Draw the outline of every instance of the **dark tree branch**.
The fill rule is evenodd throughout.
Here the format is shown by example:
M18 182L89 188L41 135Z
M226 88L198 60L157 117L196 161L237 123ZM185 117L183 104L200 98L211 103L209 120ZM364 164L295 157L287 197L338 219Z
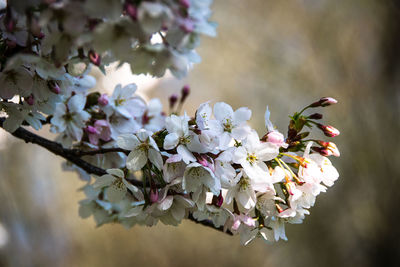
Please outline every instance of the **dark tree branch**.
M69 149L63 148L61 144L47 139L33 133L21 127L12 133L12 135L19 139L23 140L27 143L30 143L38 145L57 155L62 157L67 160L79 167L88 173L98 175L100 176L106 174L106 171L103 169L93 165L80 158L81 156L88 155L95 155L103 153L116 152L122 152L127 154L129 151L118 148L112 148L102 149L91 151L81 151L77 149ZM215 230L223 232L230 235L234 235L229 230L225 232L222 226L217 228L213 225L212 221L208 220L198 221L189 213L188 219L198 224L215 229ZM139 187L143 187L142 182L137 180L129 180L132 184ZM5 117L0 117L0 127L3 128L3 124L5 120Z
M109 153L116 152L121 152L127 155L128 155L130 151L124 149L118 148L100 148L102 149L88 151L84 151L77 149L71 149L71 153L73 153L77 156L79 157L89 155L93 155Z

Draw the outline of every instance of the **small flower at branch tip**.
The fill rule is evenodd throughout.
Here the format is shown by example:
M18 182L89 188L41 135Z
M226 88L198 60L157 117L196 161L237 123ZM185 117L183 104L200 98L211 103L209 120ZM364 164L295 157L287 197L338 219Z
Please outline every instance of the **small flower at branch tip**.
M339 135L340 133L340 131L332 126L328 125L317 124L318 128L320 128L326 136L331 137L335 137Z

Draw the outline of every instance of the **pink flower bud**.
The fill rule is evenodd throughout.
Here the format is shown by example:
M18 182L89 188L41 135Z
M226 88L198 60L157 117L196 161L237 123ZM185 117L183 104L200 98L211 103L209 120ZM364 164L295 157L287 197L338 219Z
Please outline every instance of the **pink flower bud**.
M325 148L321 147L312 147L312 150L315 151L321 155L327 157L332 155L332 152L329 150Z
M155 189L151 189L150 192L150 202L153 203L157 202L159 197L158 191L155 187Z
M329 154L326 156L334 155L332 156L339 157L340 155L340 153L335 143L331 142L317 141L317 143L323 147L326 151L321 152L324 153Z
M285 142L284 137L282 134L277 131L272 131L267 134L267 141L272 143L278 146L282 146L284 143Z
M100 55L92 50L90 50L88 55L90 60L94 65L99 66L101 63L101 59Z
M87 126L85 129L85 131L89 134L99 134L98 130L94 127L92 126Z
M321 106L323 107L328 106L334 104L336 104L338 101L335 99L331 97L324 97L319 100L321 101L319 101Z
M181 0L179 1L182 6L187 9L190 7L190 0Z
M49 83L50 89L53 93L58 94L62 91L61 90L58 84L57 83L52 81L52 82Z
M181 96L182 94L180 102L183 103L189 94L190 93L190 89L189 85L185 85L182 89L181 92Z
M221 191L217 199L216 206L221 207L223 203L224 199L223 198L222 193Z
M133 20L136 21L137 19L137 10L136 6L133 5L133 4L126 2L125 5L125 11L128 16Z
M170 96L169 99L169 105L171 109L174 107L178 99L178 96L175 94L174 94Z
M99 105L104 106L108 105L109 101L107 94L102 94L98 99L98 103Z
M337 102L337 100L331 97L324 97L319 100L319 101L313 103L308 107L325 107L330 105L338 103Z
M205 167L207 167L213 172L215 171L215 167L212 159L209 157L205 155L201 155L196 159L198 159L198 163Z
M32 93L30 96L29 96L25 99L29 106L30 104L31 106L34 105L34 97Z
M318 127L323 131L326 136L331 137L335 137L339 135L340 133L338 129L334 128L334 127L329 125L327 126L320 124L318 124Z

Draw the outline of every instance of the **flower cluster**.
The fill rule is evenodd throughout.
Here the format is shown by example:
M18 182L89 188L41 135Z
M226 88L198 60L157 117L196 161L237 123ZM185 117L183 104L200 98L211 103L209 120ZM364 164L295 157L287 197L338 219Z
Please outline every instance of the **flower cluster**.
M12 132L25 121L37 130L41 127L47 116L59 117L68 112L69 108L83 116L74 116L70 118L77 125L88 119L87 114L80 114L82 99L72 96L76 93L85 95L86 91L95 86L95 79L88 74L92 65L104 72L107 65L114 62L130 64L132 73L150 75L160 77L168 70L178 78L183 77L193 63L199 62L200 58L194 50L199 43L200 35L216 36L215 24L209 21L211 12L209 8L212 1L194 0L150 0L146 1L120 0L66 0L60 1L39 0L35 1L11 1L4 9L0 10L0 100L0 109L9 115L4 128ZM57 131L74 131L74 137L79 140L82 135L81 131L58 123L53 128ZM98 125L88 129L89 132L97 133L94 129L102 126ZM56 105L66 105L66 111L60 110Z
M327 156L339 156L339 152L334 143L317 140L305 140L309 132L301 132L304 126L311 128L314 123L320 128L321 123L315 122L323 117L315 114L308 116L297 113L291 119L287 139L276 129L269 119L269 110L266 111L266 134L260 138L256 131L249 126L248 122L251 116L251 111L244 107L234 110L227 103L219 102L212 107L207 103L201 104L193 118L186 114L179 116L174 113L164 118L156 132L146 127L118 135L116 142L119 148L127 154L122 168L112 168L107 170L107 174L96 178L94 182L87 184L83 189L87 198L81 202L80 213L83 218L93 215L99 225L111 222L118 222L129 228L136 224L152 226L159 221L169 225L177 225L185 218L191 217L199 221L210 220L216 228L221 227L235 234L240 234L242 243L246 244L258 236L267 241L286 239L285 230L285 223L301 223L318 195L334 184L339 175ZM339 132L331 126L323 126L323 133L332 136ZM323 106L324 97L319 106ZM311 105L306 108L316 107Z
M80 216L85 217L93 216L98 225L117 221L127 227L137 224L152 226L159 222L170 225L177 225L186 217L200 222L207 219L214 227L240 235L243 245L258 237L268 241L286 239L285 223L301 223L318 195L334 184L339 175L327 157L341 155L334 143L308 138L309 132L303 130L315 127L329 137L337 136L340 132L332 126L321 124L322 114L303 115L307 109L330 106L338 101L325 96L292 116L286 138L271 122L268 107L265 116L266 132L260 135L248 124L253 112L244 107L235 110L225 102L201 104L193 116L181 115L180 111L190 92L189 86L183 86L180 96L172 95L169 99L169 115L164 112L160 100L154 98L147 103L136 94L136 84L117 85L111 95L92 91L97 81L89 73L93 65L104 72L107 65L113 62L129 63L133 73L161 77L168 69L178 78L184 76L191 64L200 61L195 51L201 34L215 36L215 25L209 21L211 0L37 0L33 1L11 1L0 13L0 110L5 116L0 117L0 126L12 133L22 125L28 125L37 130L48 123L52 132L57 134L57 143L47 140L45 146L48 150L51 142L57 147L53 152L70 160L64 167L78 172L87 183L83 188L86 198L80 202ZM88 172L102 174L93 180ZM81 166L90 166L91 172Z

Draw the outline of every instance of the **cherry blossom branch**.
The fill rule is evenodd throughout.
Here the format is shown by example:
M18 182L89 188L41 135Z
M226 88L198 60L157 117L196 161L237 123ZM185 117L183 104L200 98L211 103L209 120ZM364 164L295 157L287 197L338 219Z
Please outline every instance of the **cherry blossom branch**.
M21 127L20 126L17 130L12 133L12 135L18 138L23 140L27 143L33 143L45 148L49 151L57 155L62 157L84 170L89 174L102 175L106 174L106 171L103 169L95 166L87 162L76 156L76 151L73 149L69 149L63 148L61 144L47 139L33 133ZM0 117L0 127L3 127L3 122L4 124L5 118L4 117Z
M63 148L61 144L47 139L31 132L21 127L12 133L13 136L26 142L38 145L57 155L62 157L67 160L79 167L88 173L98 175L100 176L106 174L106 171L89 163L79 157L86 155L94 155L102 153L116 152L120 152L127 153L128 151L118 148L108 148L100 149L92 151L81 151L77 149L69 149ZM210 220L197 221L190 213L187 219L199 224L208 227L212 228L218 231L224 232L223 227L216 228ZM138 187L142 187L143 185L141 181L133 180L130 179L129 182ZM3 124L6 118L0 116L0 127L3 128ZM228 230L226 233L230 235L234 235Z

